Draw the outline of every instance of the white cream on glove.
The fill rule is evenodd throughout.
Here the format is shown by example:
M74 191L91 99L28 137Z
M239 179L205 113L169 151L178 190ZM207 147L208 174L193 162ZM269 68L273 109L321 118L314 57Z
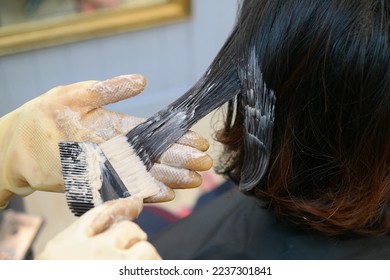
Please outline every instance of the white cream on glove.
M142 209L143 203L141 199L134 196L127 198L108 201L101 205L88 211L75 222L47 243L42 253L38 255L37 259L128 259L139 260L144 259L155 260L162 259L155 248L148 242L146 233L136 224L132 221L138 216Z
M58 192L64 191L58 147L58 141L91 141L99 144L112 138L117 135L126 133L144 120L108 110L101 107L138 95L144 88L147 80L141 75L136 74L117 77L104 81L89 81L57 87L25 104L19 108L0 119L0 209L5 207L13 194L24 196L31 194L35 190ZM191 188L201 185L201 176L196 172L210 169L213 160L204 152L208 149L208 143L204 138L190 131L164 153L151 170L151 174L161 182L160 193L145 200L149 202L167 201L173 199L174 195L172 188Z

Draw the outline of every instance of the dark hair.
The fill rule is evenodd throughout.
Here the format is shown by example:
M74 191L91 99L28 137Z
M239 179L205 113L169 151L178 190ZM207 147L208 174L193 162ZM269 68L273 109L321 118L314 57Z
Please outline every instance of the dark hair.
M389 41L390 1L375 0L246 0L242 4L234 31L212 65L220 64L225 52L231 53L234 48L234 57L224 58L235 61L237 72L249 59L249 50L254 50L262 74L255 77L253 83L264 83L276 94L275 117L269 165L263 177L249 193L263 200L281 218L304 228L313 229L329 235L361 234L366 235L377 235L390 233L390 181L389 170L390 148L390 58ZM217 135L217 140L224 144L224 152L220 158L219 171L239 183L244 166L259 164L253 160L245 162L244 132L243 123L246 91L242 90L227 106L224 128Z

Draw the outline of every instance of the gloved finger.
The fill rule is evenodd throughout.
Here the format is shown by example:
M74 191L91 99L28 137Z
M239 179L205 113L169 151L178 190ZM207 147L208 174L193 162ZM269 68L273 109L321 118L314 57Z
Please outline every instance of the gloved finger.
M126 134L136 126L145 121L147 119L127 115L127 114L120 113L106 109L98 108L92 112L87 115L83 117L82 122L84 127L91 128L91 130L99 132L102 131L102 137L107 140L119 134ZM204 152L208 150L209 144L206 138L197 133L193 131L187 131L176 143L192 147L200 151ZM101 122L95 122L100 119L104 120L104 127L102 127Z
M202 182L202 176L196 172L187 169L179 168L174 167L162 164L155 163L150 171L153 177L167 186L174 189L183 189L194 188L200 186Z
M144 121L146 119L136 117L102 108L98 108L83 116L80 120L80 124L83 128L85 138L91 141L91 137L96 139L92 139L94 142L99 143L103 141L106 141L120 134L125 134ZM206 139L194 131L187 131L176 143L191 147L204 152L208 150L209 146L207 139ZM69 118L69 112L62 112L62 114L57 114L57 122L62 123L66 122L67 118ZM80 127L76 126L70 126L74 129L73 134L76 130L80 132Z
M105 202L103 205L99 206L99 210L87 228L87 233L90 237L98 234L104 231L108 228L113 224L123 220L133 220L137 218L142 209L143 205L142 199L135 196L133 196L126 198L122 198Z
M131 247L123 252L125 256L125 259L142 260L161 260L161 256L158 253L155 247L150 243L146 241L140 241L135 244Z
M110 104L115 103L120 101L134 96L138 94L143 91L146 85L146 79L143 75L137 74L132 74L130 75L126 75L115 77L111 79L103 81L98 82L88 89L91 93L97 93L97 100L94 101L95 106L93 107L98 108Z
M205 138L199 134L193 131L188 131L175 143L182 144L188 146L190 146L203 152L208 150L209 146L209 144L206 138Z
M175 197L175 193L172 189L161 182L159 182L160 191L156 194L150 197L148 197L144 199L144 203L154 203L172 201Z
M213 162L210 156L203 152L195 148L189 146L178 144L173 144L168 150L163 153L157 161L159 163L175 167L184 168L196 171L206 171L212 167Z
M84 127L98 133L100 137L106 141L120 134L126 134L136 126L145 121L145 119L143 118L136 117L121 113L111 111L107 109L99 108L88 114L83 118L82 122ZM197 133L193 131L187 131L176 143L191 147L200 151L204 152L208 150L209 144L206 138ZM96 120L103 120L103 126L101 121L97 122Z
M114 247L118 249L127 249L129 248L138 242L147 240L147 235L136 223L126 220L124 220L117 223L113 224L110 228L100 235L98 237L106 240L110 240L114 243Z
M140 124L146 120L145 118L136 117L102 108L98 108L84 117L82 121L86 128L90 127L96 130L101 129L101 124L95 121L100 118L108 120L104 122L105 126L109 126L115 129L115 136L119 134L126 134L136 126ZM208 150L209 144L206 138L197 133L193 131L187 131L176 143L192 147L196 149L204 152Z
M69 105L71 108L75 106L87 108L88 111L132 97L142 92L146 85L146 81L145 77L139 74L132 74L130 75L119 76L103 81L91 81L78 83L58 88L54 91L58 92L58 89L64 94L60 96L66 100L63 100L64 105Z
M125 134L137 125L143 121L143 119L131 116L106 109L102 108L98 108L83 117L80 122L83 129L82 135L79 131L79 134L82 141L92 141L98 143L98 144L109 140L114 137L118 135ZM77 127L73 127L73 129L77 129Z

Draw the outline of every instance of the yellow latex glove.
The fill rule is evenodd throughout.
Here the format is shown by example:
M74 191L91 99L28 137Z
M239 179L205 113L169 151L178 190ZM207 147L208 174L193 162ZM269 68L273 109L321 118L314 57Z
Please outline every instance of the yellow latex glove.
M128 198L109 201L88 211L75 222L47 243L43 251L37 257L37 259L142 259L157 260L161 258L155 248L148 242L146 233L136 224L132 221L138 216L142 209L143 204L142 199L134 196Z
M19 108L0 119L0 209L5 207L13 194L24 196L31 194L35 190L58 192L64 191L58 146L59 141L90 141L100 143L108 140L117 135L126 133L142 121L142 119L104 109L103 106L123 100L139 94L145 88L146 80L142 75L133 75L121 76L105 81L88 81L57 87L25 104ZM174 191L170 188L192 188L200 185L202 181L200 175L196 171L208 170L212 164L211 158L205 152L208 147L207 141L199 135L190 131L185 135L163 155L151 170L151 174L159 181L160 192L145 200L149 202L167 201L174 198Z

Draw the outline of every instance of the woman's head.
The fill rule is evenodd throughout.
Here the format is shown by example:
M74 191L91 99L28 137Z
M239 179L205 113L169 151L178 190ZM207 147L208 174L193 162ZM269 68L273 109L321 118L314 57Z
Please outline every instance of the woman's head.
M248 0L243 2L235 28L228 41L213 64L218 63L226 52L234 54L238 72L249 61L249 53L254 50L262 75L255 77L258 83L264 83L276 94L275 116L271 154L267 172L251 193L268 202L269 206L282 218L305 227L314 229L333 235L353 233L366 234L381 234L390 232L390 184L389 171L390 149L390 49L389 44L390 2L381 0ZM254 162L244 162L243 119L244 104L243 97L247 94L244 90L228 106L225 127L218 134L217 139L226 145L220 163L221 171L239 183L243 166L258 164Z

